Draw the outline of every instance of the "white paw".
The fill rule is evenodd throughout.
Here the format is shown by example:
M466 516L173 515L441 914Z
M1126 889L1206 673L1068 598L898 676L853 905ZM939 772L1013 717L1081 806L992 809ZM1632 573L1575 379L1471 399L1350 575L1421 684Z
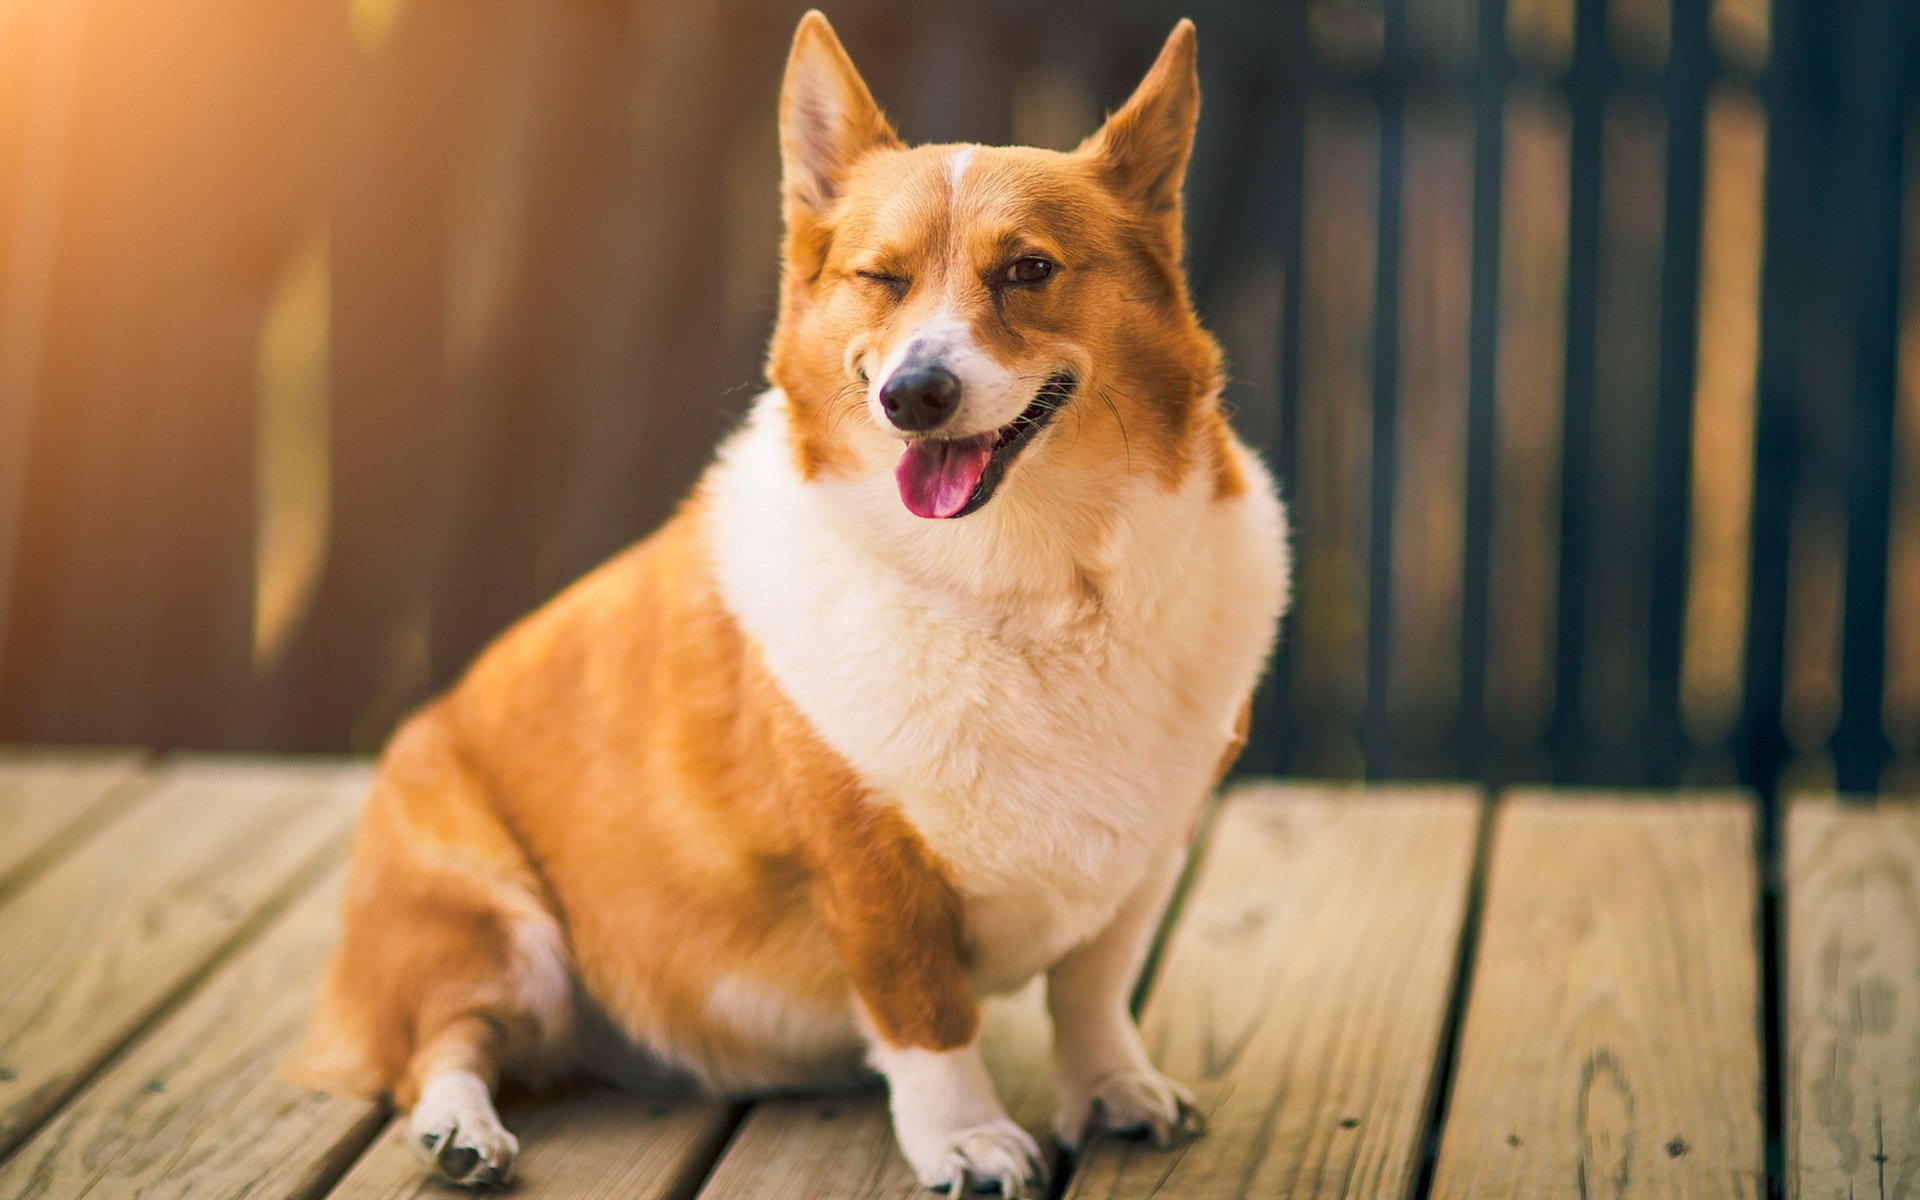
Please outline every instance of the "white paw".
M1098 1078L1083 1089L1061 1086L1062 1098L1055 1117L1055 1129L1060 1141L1070 1149L1077 1149L1084 1137L1093 1132L1146 1135L1158 1146L1167 1147L1204 1133L1205 1121L1192 1094L1180 1084L1152 1070L1125 1070Z
M502 1126L483 1084L470 1076L440 1076L429 1082L409 1119L409 1143L430 1173L447 1182L473 1188L503 1188L510 1182L518 1150L517 1139Z
M1049 1171L1036 1142L1027 1132L1008 1118L1003 1117L953 1133L942 1145L926 1147L921 1154L910 1156L922 1185L956 1196L997 1186L1003 1200L1038 1200L1046 1194Z

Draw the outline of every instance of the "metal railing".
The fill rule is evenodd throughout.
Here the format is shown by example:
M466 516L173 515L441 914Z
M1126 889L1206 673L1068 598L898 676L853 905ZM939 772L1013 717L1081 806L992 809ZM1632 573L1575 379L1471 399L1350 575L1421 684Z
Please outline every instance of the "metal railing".
M1910 0L1433 0L925 5L856 0L829 15L909 138L1071 144L1126 94L1177 15L1199 21L1205 104L1188 195L1191 270L1204 313L1229 350L1235 420L1276 466L1294 507L1299 596L1244 770L1631 784L1723 780L1912 787L1920 741L1920 408L1920 270L1910 235L1919 29ZM757 2L257 5L236 0L216 29L175 29L139 4L93 0L0 23L0 326L0 430L24 430L0 462L25 464L0 495L0 580L11 580L0 636L0 738L294 749L368 748L492 633L666 514L753 390L774 300L774 92L797 7Z

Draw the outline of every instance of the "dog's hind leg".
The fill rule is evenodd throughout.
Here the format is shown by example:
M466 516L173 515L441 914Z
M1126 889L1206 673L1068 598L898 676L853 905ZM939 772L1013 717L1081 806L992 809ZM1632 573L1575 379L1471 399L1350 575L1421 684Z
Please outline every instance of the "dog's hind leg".
M457 752L450 731L430 708L397 735L382 762L356 844L341 940L315 1026L296 1072L323 1086L389 1094L409 1116L412 1146L435 1176L472 1187L503 1187L511 1177L518 1145L499 1120L491 1095L503 1077L542 1073L566 1065L573 1033L573 974L564 936L536 873Z
M510 1180L518 1151L518 1141L503 1125L493 1103L500 1056L499 1029L484 1016L471 1016L455 1020L416 1055L419 1094L408 1120L408 1141L427 1170L450 1183L478 1187L501 1187Z
M518 1151L518 1141L503 1127L492 1097L504 1074L540 1073L561 1060L571 979L557 925L543 914L522 910L509 890L498 895L475 894L464 913L438 913L445 957L416 963L416 1039L402 1079L394 1089L396 1101L413 1104L408 1126L412 1147L429 1171L448 1182L471 1187L501 1187L509 1183Z

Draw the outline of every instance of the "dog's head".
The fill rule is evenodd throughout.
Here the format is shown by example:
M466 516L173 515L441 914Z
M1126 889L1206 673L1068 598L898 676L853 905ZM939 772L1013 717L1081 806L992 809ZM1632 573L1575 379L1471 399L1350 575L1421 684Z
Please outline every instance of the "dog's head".
M1220 354L1192 313L1181 269L1181 190L1198 108L1194 27L1182 20L1131 99L1073 152L963 145L906 146L893 131L825 18L815 11L800 21L780 101L785 241L780 319L772 343L770 375L789 399L799 469L808 477L892 474L905 509L925 518L962 517L1051 470L1094 476L1151 473L1171 487L1196 464L1224 471L1216 435Z

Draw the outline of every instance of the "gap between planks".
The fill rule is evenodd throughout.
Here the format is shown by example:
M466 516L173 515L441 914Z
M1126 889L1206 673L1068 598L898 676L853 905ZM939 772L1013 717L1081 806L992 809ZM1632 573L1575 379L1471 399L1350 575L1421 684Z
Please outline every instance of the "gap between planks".
M1143 1013L1143 1034L1160 1069L1193 1088L1210 1123L1207 1135L1173 1152L1110 1137L1092 1140L1065 1193L1072 1200L1166 1197L1212 1200L1264 1195L1406 1197L1413 1184L1452 992L1478 840L1480 796L1468 788L1264 785L1240 790L1222 809Z
M168 763L123 815L0 904L0 957L10 968L0 983L0 1159L26 1140L73 1094L189 996L222 961L262 931L345 847L347 832L367 777L365 768L186 759Z
M139 750L103 750L0 746L0 902L128 809L149 783L142 770L147 756Z
M872 1087L840 1094L773 1098L754 1104L698 1195L700 1200L746 1200L776 1193L786 1200L911 1200L929 1194L911 1172L894 1138L885 1090L877 1081ZM1048 1135L1055 1097L1050 1075L1051 1035L1043 980L1036 979L1012 996L990 998L983 1004L981 1046L990 1074L1010 1116L1040 1142L1054 1174L1050 1195L1060 1195L1072 1165ZM1168 937L1196 876L1223 800L1207 805L1196 832L1192 851L1156 930L1132 999L1138 1010L1157 971Z
M1432 1195L1450 1200L1588 1196L1761 1197L1765 1187L1753 803L1743 794L1621 795L1531 792L1506 797L1496 813L1483 922Z
M1492 843L1495 805L1489 801L1481 802L1474 840L1473 861L1454 971L1423 1127L1419 1164L1414 1178L1406 1193L1410 1200L1429 1200L1437 1169L1441 1134L1451 1102L1458 1061L1459 1042L1478 952L1480 933L1484 919L1487 865Z
M1677 804L1519 795L1502 805L1495 827L1482 933L1434 1195L1576 1195L1585 1173L1625 1194L1758 1195L1752 1014L1759 983L1751 981L1752 813L1744 799L1706 796ZM1276 787L1242 792L1225 804L1166 943L1144 1022L1161 1065L1199 1089L1215 1123L1210 1137L1174 1153L1102 1139L1067 1186L1069 1196L1406 1195L1436 1048L1443 1046L1452 956L1470 907L1475 803L1470 796ZM79 1151L102 1173L90 1195L158 1194L152 1169L214 1197L230 1179L252 1195L309 1196L346 1171L333 1195L356 1199L423 1194L411 1157L391 1136L358 1153L381 1127L373 1109L274 1090L267 1077L306 1002L337 912L336 880L304 890L328 852L303 862L280 849L280 888L254 881L251 918L193 930L201 965L170 985L78 1007L120 1032L80 1053L66 1083L84 1088L0 1174L0 1194L64 1195ZM1789 1195L1898 1195L1920 1179L1913 1115L1920 1068L1920 821L1911 805L1866 811L1806 802L1793 808L1788 833ZM578 1093L515 1108L509 1119L527 1138L528 1194L689 1196L720 1156L703 1198L758 1194L745 1180L796 1196L889 1196L903 1174L878 1095L763 1102L727 1143L738 1110L723 1103ZM9 914L85 885L107 887L110 913L146 912L130 896L155 885L130 858L163 858L187 894L208 885L166 841L193 827L183 792L281 791L284 767L170 766L104 828L59 855L0 909L0 945L7 945ZM996 1010L996 1063L1018 1115L1033 1128L1046 1123L1044 1015L1033 993ZM1586 1108L1570 1126L1510 1068L1531 1046L1551 1079L1587 1079ZM1428 1023L1395 1051L1362 1029L1396 1006ZM1660 1010L1697 1034L1666 1046L1644 1017ZM85 912L59 929L74 944L114 921ZM232 1057L205 1063L185 1051L218 1035ZM1550 1157L1569 1168L1565 1179L1513 1166ZM1518 992L1501 986L1517 962L1527 967ZM1402 953L1426 946L1411 977ZM20 1044L9 1028L0 1060ZM277 1166L255 1156L282 1147ZM269 1136L239 1136L264 1121Z
M1236 1196L1287 1179L1296 1194L1403 1194L1414 1172L1474 858L1477 799L1467 792L1263 787L1226 801L1172 929L1144 1017L1148 1036L1171 1073L1198 1086L1215 1122L1211 1136L1174 1154L1116 1141L1096 1141L1070 1195ZM337 879L305 894L249 944L199 972L201 986L131 1031L140 1036L0 1174L0 1193L20 1178L86 1179L92 1195L309 1196L324 1190L352 1200L432 1195L399 1137L368 1105L301 1093L269 1077L309 999L337 914ZM506 1119L524 1137L524 1195L632 1196L685 1200L715 1166L703 1195L883 1196L924 1194L904 1171L878 1094L762 1102L734 1132L739 1109L724 1103L582 1093L512 1106ZM1045 1020L1037 988L991 1009L990 1053L1015 1113L1032 1128L1044 1127L1051 1109ZM1276 1064L1304 1081L1326 1073L1321 1090L1283 1087Z
M0 1194L20 1200L47 1200L84 1194L92 1200L307 1200L328 1194L362 1200L455 1195L427 1179L404 1142L404 1127L377 1101L312 1091L283 1078L285 1060L304 1030L338 927L345 871L338 865L256 941L221 965L201 988L80 1094L0 1171ZM516 1189L520 1194L631 1200L678 1200L704 1175L733 1124L733 1106L712 1100L624 1095L584 1088L553 1096L509 1098L502 1106L510 1126L541 1149Z
M1243 788L1222 805L1166 942L1146 1013L1147 1034L1173 1074L1198 1087L1215 1127L1207 1138L1176 1153L1104 1139L1090 1146L1082 1172L1064 1181L1067 1195L1238 1197L1287 1179L1301 1198L1373 1180L1403 1196L1416 1168L1426 1104L1448 1003L1480 819L1478 795L1466 789ZM740 1200L778 1194L792 1200L906 1200L926 1194L909 1173L890 1132L883 1093L769 1099L752 1108L699 1193L700 1200ZM1038 982L987 1009L983 1049L1013 1116L1035 1134L1045 1131L1051 1115L1050 1036ZM1347 1029L1334 1045L1306 1051L1298 1076L1345 1066L1330 1108L1304 1092L1288 1100L1273 1060L1303 1053L1284 1036L1301 1020L1323 1031ZM1240 1043L1224 1062L1198 1051L1216 1029ZM1173 1034L1174 1017L1193 1008L1207 1032L1197 1039ZM351 1200L410 1196L390 1188L351 1193ZM1300 1138L1295 1125L1319 1111L1315 1136ZM523 1142L529 1172L539 1163L540 1142ZM1357 1006L1374 1014L1347 1027L1343 1014ZM395 1147L390 1178L411 1165ZM1249 977L1257 982L1245 996L1230 995Z
M227 958L172 1012L157 1022L59 1111L0 1171L0 1194L18 1200L43 1200L84 1195L97 1200L137 1196L145 1200L258 1196L289 1198L311 1195L333 1180L381 1129L386 1113L377 1102L322 1095L288 1083L278 1073L302 1030L337 928L345 871L338 862L255 941Z

